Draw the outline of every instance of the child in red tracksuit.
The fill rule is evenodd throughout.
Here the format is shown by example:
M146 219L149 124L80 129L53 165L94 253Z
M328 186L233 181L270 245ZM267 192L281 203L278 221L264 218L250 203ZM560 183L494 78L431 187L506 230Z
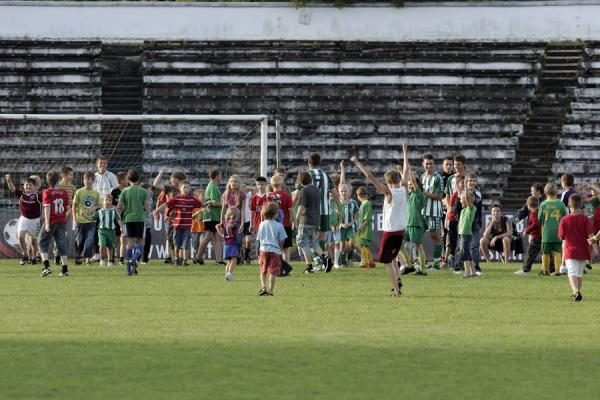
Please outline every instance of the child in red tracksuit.
M526 258L521 269L514 273L518 275L525 275L530 272L533 264L541 251L541 224L538 218L538 214L539 202L538 198L534 196L530 196L527 201L527 205L530 212L528 218L528 223L527 227L524 231L525 235L529 235L529 245Z

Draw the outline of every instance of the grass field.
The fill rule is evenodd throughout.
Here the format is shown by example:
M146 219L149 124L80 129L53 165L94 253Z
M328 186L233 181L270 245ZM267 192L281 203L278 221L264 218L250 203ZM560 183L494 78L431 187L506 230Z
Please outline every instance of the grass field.
M423 277L407 276L402 298L389 298L387 278L381 266L373 270L349 269L303 276L299 264L290 278L279 279L274 297L258 297L259 281L256 265L239 267L234 283L224 281L222 269L213 264L176 269L157 262L142 268L139 277L125 277L122 268L110 271L97 267L71 267L71 277L59 279L57 270L47 278L40 278L38 266L19 267L17 261L0 261L0 399L389 399L597 399L600 392L600 267L584 277L583 302L575 305L569 301L570 292L566 277L513 276L516 265L483 264L484 276L466 281L445 270Z

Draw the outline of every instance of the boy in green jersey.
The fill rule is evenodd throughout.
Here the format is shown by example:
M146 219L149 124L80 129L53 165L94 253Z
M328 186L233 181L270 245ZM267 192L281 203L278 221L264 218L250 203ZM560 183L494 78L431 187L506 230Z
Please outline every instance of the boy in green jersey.
M145 212L149 210L148 191L140 186L140 176L138 170L129 170L127 175L130 186L124 189L120 196L117 208L122 212L122 218L126 226L127 244L126 256L127 274L130 275L137 274L138 263L143 253L145 226Z
M407 265L400 274L405 275L412 272L416 275L428 275L423 269L426 267L426 257L423 244L423 239L425 228L422 211L426 204L427 200L420 187L418 178L415 172L411 170L409 177L408 185L409 191L407 213L408 219L404 239L404 244L401 251ZM414 244L418 257L418 263L415 267L410 266L412 261L412 257L409 253L406 247L406 242L410 242Z
M460 255L458 263L463 262L465 271L464 277L467 278L477 277L472 257L471 248L471 243L473 236L473 223L477 210L474 204L474 194L465 191L461 196L461 201L462 209L460 214L458 227L459 239L459 253Z
M354 230L355 223L358 221L359 208L356 202L351 198L352 186L346 183L339 185L340 203L340 227L341 249L340 261L341 265L351 267L352 265L353 244L355 231Z
M544 193L547 199L541 203L538 214L538 218L542 226L542 243L541 247L542 257L542 273L546 276L550 276L550 267L551 257L553 254L554 260L554 264L557 268L555 275L560 277L560 272L557 267L561 265L562 255L562 243L558 236L558 230L561 219L569 213L562 201L557 198L557 188L553 183L547 183L544 189Z
M339 261L342 246L340 228L340 214L338 202L330 195L330 212L329 219L330 229L327 233L325 239L329 255L333 255L334 263L333 268L341 268Z
M110 194L106 194L103 199L103 207L96 211L93 218L97 225L98 231L98 241L99 253L101 258L100 262L100 266L107 265L109 268L113 266L114 253L114 249L116 246L116 229L122 224L120 216L116 208L113 207L113 196Z
M367 188L361 185L356 192L359 200L361 204L359 210L359 225L357 230L361 252L361 261L360 268L375 268L376 265L373 258L370 248L372 246L373 236L372 224L373 222L373 213L372 204L369 198Z

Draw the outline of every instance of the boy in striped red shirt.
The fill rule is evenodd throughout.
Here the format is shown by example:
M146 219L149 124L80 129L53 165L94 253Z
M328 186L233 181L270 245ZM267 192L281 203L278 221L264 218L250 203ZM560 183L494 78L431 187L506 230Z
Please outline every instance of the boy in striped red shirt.
M175 215L173 225L175 233L174 238L177 255L177 266L187 266L188 250L189 252L193 210L195 208L203 208L203 204L191 194L191 187L188 181L182 181L179 187L181 193L159 207L154 212L155 218L158 218L159 212L166 207L175 211Z

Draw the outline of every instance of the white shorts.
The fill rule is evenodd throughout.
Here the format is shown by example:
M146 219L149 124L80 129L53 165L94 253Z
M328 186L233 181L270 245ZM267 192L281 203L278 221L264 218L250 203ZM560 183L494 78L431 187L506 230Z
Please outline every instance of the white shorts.
M584 269L587 261L583 260L568 259L564 262L568 270L568 276L582 277L584 273Z
M29 219L21 215L18 220L17 231L18 233L24 231L35 237L38 235L40 228L40 218L33 219Z

